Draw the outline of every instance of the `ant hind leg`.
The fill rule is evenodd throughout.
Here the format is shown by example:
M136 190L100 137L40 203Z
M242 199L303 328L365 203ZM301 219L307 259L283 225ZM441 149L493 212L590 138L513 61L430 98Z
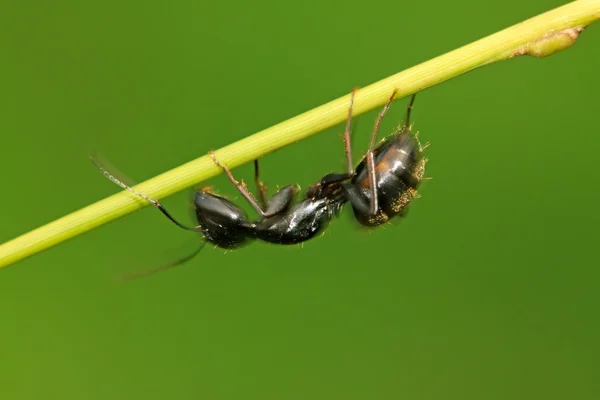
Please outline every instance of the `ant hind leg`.
M377 214L379 207L378 203L376 174L374 156L374 152L375 144L382 120L389 109L394 99L398 89L395 89L383 108L377 118L372 132L368 151L366 155L366 163L371 194L369 213L369 215L374 216Z
M348 115L345 128L344 135L344 142L345 150L347 161L347 171L349 175L354 175L354 170L352 153L351 146L351 128L352 116L354 100L355 93L358 89L356 86L352 91L350 97L350 102L348 110Z

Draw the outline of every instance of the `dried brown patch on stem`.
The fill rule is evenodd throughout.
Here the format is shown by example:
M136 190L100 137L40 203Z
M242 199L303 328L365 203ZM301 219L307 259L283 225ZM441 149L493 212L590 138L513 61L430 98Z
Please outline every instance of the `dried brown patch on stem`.
M561 51L573 45L577 40L580 34L584 29L583 25L578 27L570 28L559 31L548 33L533 41L521 46L512 53L510 58L529 54L537 58L543 58Z

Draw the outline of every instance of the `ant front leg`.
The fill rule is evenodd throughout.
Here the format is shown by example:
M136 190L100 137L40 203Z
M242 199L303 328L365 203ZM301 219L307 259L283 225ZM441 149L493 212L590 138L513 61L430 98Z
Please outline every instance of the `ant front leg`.
M337 184L347 180L353 177L354 172L350 173L344 173L340 174L336 173L331 173L320 179L320 181L313 185L308 188L307 193L307 197L312 198L319 198L323 195L323 191L329 186Z
M259 173L259 166L258 159L254 160L255 177L255 181L259 194L259 198L262 208L266 210L263 216L272 216L286 210L291 204L295 196L299 190L299 186L295 185L287 186L281 189L267 202L266 198L267 190L267 186L260 180Z
M213 151L210 151L209 154L217 166L221 168L225 173L230 181L242 195L260 215L264 217L268 216L248 190L244 183L236 180L229 169L226 165L220 163L216 157Z
M259 178L258 171L258 163L255 159L255 177L261 193L261 201L264 205L261 207L249 191L243 182L240 182L235 179L227 166L219 162L213 151L209 152L209 153L215 164L221 168L226 174L231 182L257 212L263 217L270 217L279 213L289 206L298 190L298 186L287 186L282 189L267 203L262 190L264 187ZM266 207L266 211L262 208Z
M350 100L347 119L344 133L343 135L344 145L347 161L347 173L332 173L325 176L320 181L309 188L307 195L312 198L316 197L320 197L324 188L330 185L340 183L353 177L355 172L351 147L351 127L353 107L355 93L358 89L358 87L354 87L350 95Z
M374 152L375 144L382 120L389 109L394 98L397 92L397 89L395 89L377 118L372 132L368 151L366 155L366 163L371 195L369 211L369 215L374 216L377 214L379 207L378 203L377 188L376 171L374 157Z

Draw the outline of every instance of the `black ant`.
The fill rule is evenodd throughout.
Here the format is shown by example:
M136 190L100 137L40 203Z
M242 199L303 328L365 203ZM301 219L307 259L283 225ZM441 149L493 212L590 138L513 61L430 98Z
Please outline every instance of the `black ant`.
M325 229L330 221L348 200L352 204L355 216L360 223L369 226L380 225L396 215L402 215L412 199L417 197L416 190L422 180L426 159L422 158L423 148L409 126L410 114L415 98L413 94L407 110L405 124L375 147L375 142L381 122L396 95L396 89L378 116L371 137L369 149L355 170L353 167L350 136L353 103L355 90L352 90L344 138L348 167L348 172L341 174L328 174L307 190L305 198L292 206L293 201L299 189L297 185L285 186L266 202L266 188L260 180L258 160L254 161L256 185L259 193L259 202L254 198L243 183L236 180L229 169L218 160L213 152L209 153L213 160L226 174L231 182L262 218L256 221L249 221L246 213L232 202L205 189L196 191L194 200L196 216L199 226L190 227L178 222L159 202L136 191L110 174L92 158L93 162L111 181L148 201L160 210L165 216L182 229L202 233L204 241L226 249L239 248L253 239L257 239L278 244L294 244L309 240ZM198 249L194 254L165 267L176 266L198 254Z

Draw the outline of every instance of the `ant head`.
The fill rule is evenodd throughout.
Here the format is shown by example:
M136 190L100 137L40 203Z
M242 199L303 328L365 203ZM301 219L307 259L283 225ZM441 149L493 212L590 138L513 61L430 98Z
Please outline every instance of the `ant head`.
M246 212L225 198L203 190L196 192L194 200L196 217L199 225L207 241L211 242L219 247L226 248L236 248L241 246L248 238L248 218Z

